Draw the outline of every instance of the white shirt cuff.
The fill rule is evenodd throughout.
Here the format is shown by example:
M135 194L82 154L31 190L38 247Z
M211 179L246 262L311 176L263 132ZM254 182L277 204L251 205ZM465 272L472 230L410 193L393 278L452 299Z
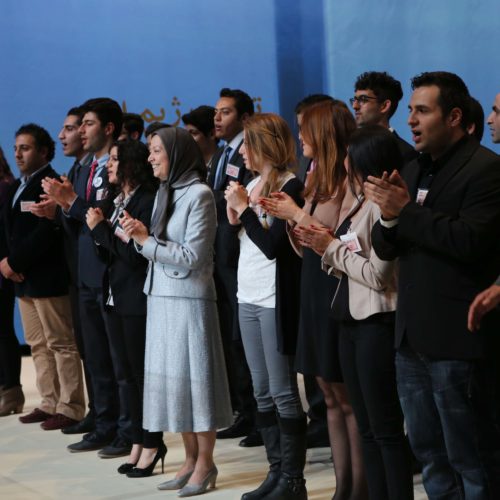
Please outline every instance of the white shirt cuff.
M379 220L381 225L382 226L386 228L391 228L397 225L398 225L398 218L393 219L389 220L385 220L381 217Z

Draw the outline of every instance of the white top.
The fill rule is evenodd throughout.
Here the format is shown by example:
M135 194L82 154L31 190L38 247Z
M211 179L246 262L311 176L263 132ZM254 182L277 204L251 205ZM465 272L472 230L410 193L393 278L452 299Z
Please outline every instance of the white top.
M239 233L240 245L240 251L237 276L238 282L238 289L237 293L238 303L245 303L268 308L276 308L276 259L269 260L247 235L246 231L242 228ZM271 224L270 216L262 217L263 212L260 206L252 207L256 212L262 225ZM247 185L248 196L261 178L259 175Z

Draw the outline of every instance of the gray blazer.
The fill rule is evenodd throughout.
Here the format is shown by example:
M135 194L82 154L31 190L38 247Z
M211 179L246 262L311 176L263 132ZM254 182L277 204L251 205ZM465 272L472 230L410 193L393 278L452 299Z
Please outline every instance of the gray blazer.
M144 288L144 293L159 296L167 296L216 300L216 295L213 280L213 249L216 230L216 212L214 198L211 190L207 185L200 183L194 183L186 187L174 191L172 196L173 212L167 224L166 233L166 245L159 244L154 236L150 236L139 250L150 262Z

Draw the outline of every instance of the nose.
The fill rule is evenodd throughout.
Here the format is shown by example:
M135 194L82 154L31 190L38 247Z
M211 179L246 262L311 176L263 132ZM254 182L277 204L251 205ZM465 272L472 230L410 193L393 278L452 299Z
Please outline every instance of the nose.
M494 111L492 111L488 116L487 120L487 124L489 125L493 124L494 115Z
M355 98L352 104L352 108L355 110L358 110L360 107L359 101L356 99Z
M416 124L417 122L415 114L411 111L409 113L408 119L407 121L408 125L412 126Z
M84 131L84 124L82 124L78 129L78 133L81 135L83 135Z
M153 156L151 152L148 157L148 162L151 163L153 158Z
M64 139L64 129L62 129L58 135L58 139L60 140Z
M214 122L219 122L221 119L220 112L216 111L214 117Z

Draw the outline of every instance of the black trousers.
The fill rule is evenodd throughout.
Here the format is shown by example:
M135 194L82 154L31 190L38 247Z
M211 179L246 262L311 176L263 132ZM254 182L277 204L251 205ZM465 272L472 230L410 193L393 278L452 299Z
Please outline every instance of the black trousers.
M398 397L396 381L394 338L394 323L374 320L339 322L339 346L340 358L343 375L361 436L363 453L370 500L400 500L413 499L413 483L407 442L404 435L403 416Z
M217 295L217 305L223 346L233 411L237 411L251 421L255 420L256 404L254 397L250 371L247 363L241 338L239 334L238 321L237 286L237 273L236 269L216 265L214 277Z
M106 313L105 317L109 335L111 352L113 359L115 374L119 386L120 414L128 410L130 417L130 439L133 444L141 444L148 448L154 448L158 447L162 438L162 432L151 433L142 429L143 403L144 373L145 341L146 337L146 315L132 315L128 316L118 314L114 308L110 308Z
M0 384L6 389L20 385L21 361L21 353L19 343L15 333L14 324L14 305L15 299L13 287L8 284L4 289L0 288Z
M109 340L104 318L105 314L103 303L102 289L82 286L79 290L80 315L85 362L92 385L96 432L103 437L111 437L117 432L117 426L126 439L127 428L131 425L128 413L124 415L119 413L118 387L114 372Z

